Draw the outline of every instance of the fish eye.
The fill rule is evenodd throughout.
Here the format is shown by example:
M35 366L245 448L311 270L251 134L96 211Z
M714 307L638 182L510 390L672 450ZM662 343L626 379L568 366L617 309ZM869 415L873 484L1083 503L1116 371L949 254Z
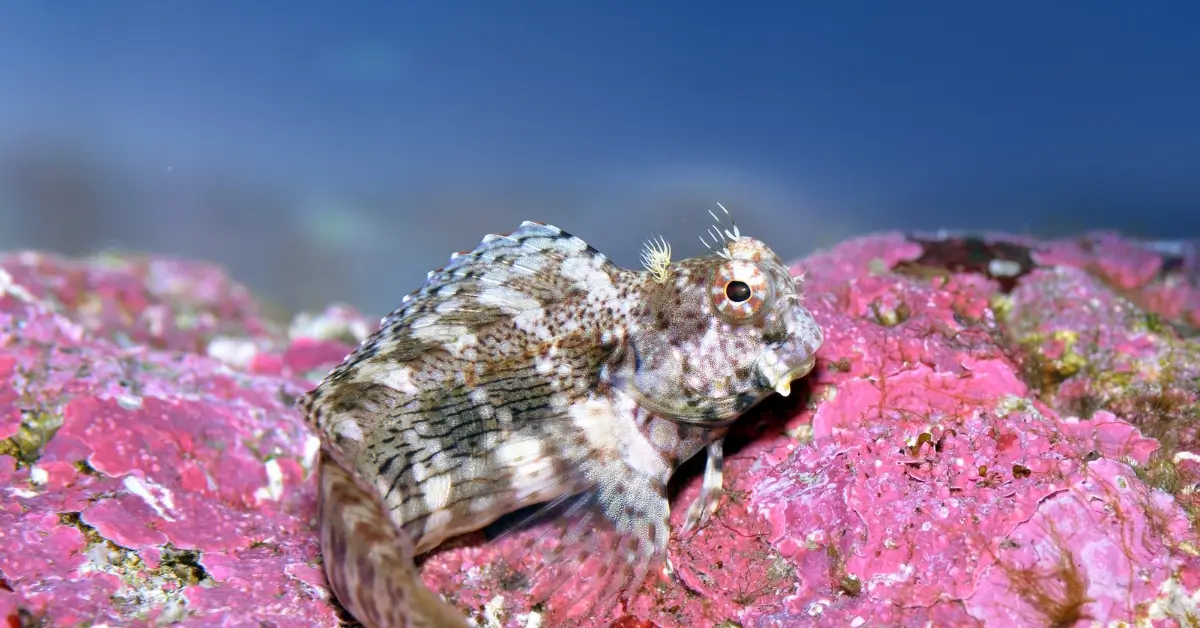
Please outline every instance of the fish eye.
M710 295L714 308L718 314L730 322L741 323L753 319L764 310L772 295L772 290L766 274L757 264L743 260L728 260L719 265L715 270L710 285Z
M730 281L726 286L725 291L726 296L732 301L738 303L743 302L751 297L752 291L749 285L742 281Z

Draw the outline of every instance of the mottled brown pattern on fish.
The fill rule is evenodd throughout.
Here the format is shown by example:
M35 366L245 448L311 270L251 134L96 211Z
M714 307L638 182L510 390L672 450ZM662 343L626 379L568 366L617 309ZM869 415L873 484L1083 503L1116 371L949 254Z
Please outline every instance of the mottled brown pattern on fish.
M449 607L421 583L411 559L457 534L479 529L517 508L575 495L586 510L567 538L583 546L597 542L590 529L608 529L622 544L593 549L608 561L614 586L634 588L664 556L669 536L666 484L677 466L706 447L710 453L701 497L689 510L686 528L701 526L716 506L721 486L721 440L731 420L808 370L822 338L783 263L760 242L726 231L730 239L714 254L670 264L660 255L647 273L618 268L586 243L554 227L527 222L510 235L488 237L475 250L455 257L381 323L380 329L300 401L322 440L322 543L327 574L336 596L357 619L370 626L463 625L445 617Z
M420 578L415 566L411 541L395 529L387 518L379 516L382 506L369 487L363 487L347 472L323 454L320 461L320 509L323 559L340 567L327 570L331 588L343 605L354 612L358 621L367 626L382 626L410 628L467 627L466 623L458 612L426 588L410 586ZM388 604L378 604L374 600L387 600ZM409 609L421 609L414 613Z

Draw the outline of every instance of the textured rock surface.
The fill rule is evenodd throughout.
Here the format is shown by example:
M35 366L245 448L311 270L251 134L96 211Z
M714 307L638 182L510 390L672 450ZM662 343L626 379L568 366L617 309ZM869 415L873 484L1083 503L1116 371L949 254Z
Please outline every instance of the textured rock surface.
M814 375L740 424L726 451L726 494L713 521L691 538L674 540L670 555L684 585L660 578L588 625L653 626L1081 625L1117 622L1166 626L1195 624L1200 576L1193 487L1200 471L1200 288L1200 264L1191 245L1137 243L1106 233L1048 243L995 234L979 236L886 234L851 240L796 264L807 276L808 304L828 335ZM290 404L371 327L371 322L338 307L285 328L270 323L247 292L212 267L163 259L70 261L34 253L0 257L0 575L0 616L13 626L45 617L54 625L131 624L176 621L191 625L332 626L337 620L323 584L313 525L312 438ZM433 552L422 566L428 582L483 625L550 625L494 560L507 547L478 532ZM677 526L700 485L695 460L679 480L673 521Z
M261 317L248 292L209 266L161 259L69 261L36 253L0 258L0 492L0 613L12 626L44 619L65 626L181 620L188 625L238 625L251 617L281 626L335 625L335 613L327 603L312 524L314 496L309 475L316 443L291 408L292 399L309 387L305 375L315 376L344 355L348 345L300 335L289 343ZM315 330L337 334L337 325Z

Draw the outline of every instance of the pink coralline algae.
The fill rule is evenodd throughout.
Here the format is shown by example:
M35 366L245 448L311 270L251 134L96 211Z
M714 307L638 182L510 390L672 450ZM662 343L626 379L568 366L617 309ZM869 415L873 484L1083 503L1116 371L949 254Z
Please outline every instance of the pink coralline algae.
M1140 242L1107 232L1051 241L999 234L891 234L859 237L796 262L793 271L805 275L805 301L827 333L815 372L738 423L726 446L725 491L713 520L690 537L672 539L673 577L654 573L637 592L567 623L546 611L579 591L561 590L543 607L500 566L507 551L541 530L525 530L493 541L494 529L463 536L428 554L421 566L426 582L481 626L1071 626L1096 625L1193 626L1200 620L1200 542L1195 538L1200 445L1200 265L1191 242ZM372 328L369 322L343 306L275 324L246 290L209 265L160 258L67 260L34 252L0 257L0 524L0 616L11 625L225 625L334 626L340 617L324 583L315 531L313 464L317 442L291 404ZM699 493L701 463L684 467L673 487L672 524L681 527L687 504Z
M317 440L297 418L291 402L311 385L311 371L321 371L344 356L350 345L310 335L289 339L263 318L247 291L207 265L163 259L74 261L25 252L0 258L0 525L0 612L9 625L143 625L172 622L194 625L337 625L324 584L313 526L314 495L310 475ZM269 375L254 375L235 364L248 352L254 362L279 356Z

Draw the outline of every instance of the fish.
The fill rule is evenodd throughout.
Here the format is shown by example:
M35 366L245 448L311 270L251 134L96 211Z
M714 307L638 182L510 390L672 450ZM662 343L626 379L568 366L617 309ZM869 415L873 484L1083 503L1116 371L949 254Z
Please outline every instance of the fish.
M511 233L487 235L473 250L456 253L380 322L379 328L297 402L321 442L317 474L319 533L324 572L335 599L357 621L370 628L468 626L467 615L427 588L415 560L451 538L487 527L508 514L539 505L572 504L574 541L604 566L595 601L634 591L656 567L672 573L666 554L671 535L667 484L677 467L704 450L707 457L700 494L688 509L681 534L694 533L712 517L723 489L723 443L731 424L770 395L789 395L792 383L812 371L824 334L803 301L803 282L765 242L742 234L727 208L708 232L707 253L673 262L670 244L662 236L645 244L641 269L622 268L583 240L553 225L527 220Z

